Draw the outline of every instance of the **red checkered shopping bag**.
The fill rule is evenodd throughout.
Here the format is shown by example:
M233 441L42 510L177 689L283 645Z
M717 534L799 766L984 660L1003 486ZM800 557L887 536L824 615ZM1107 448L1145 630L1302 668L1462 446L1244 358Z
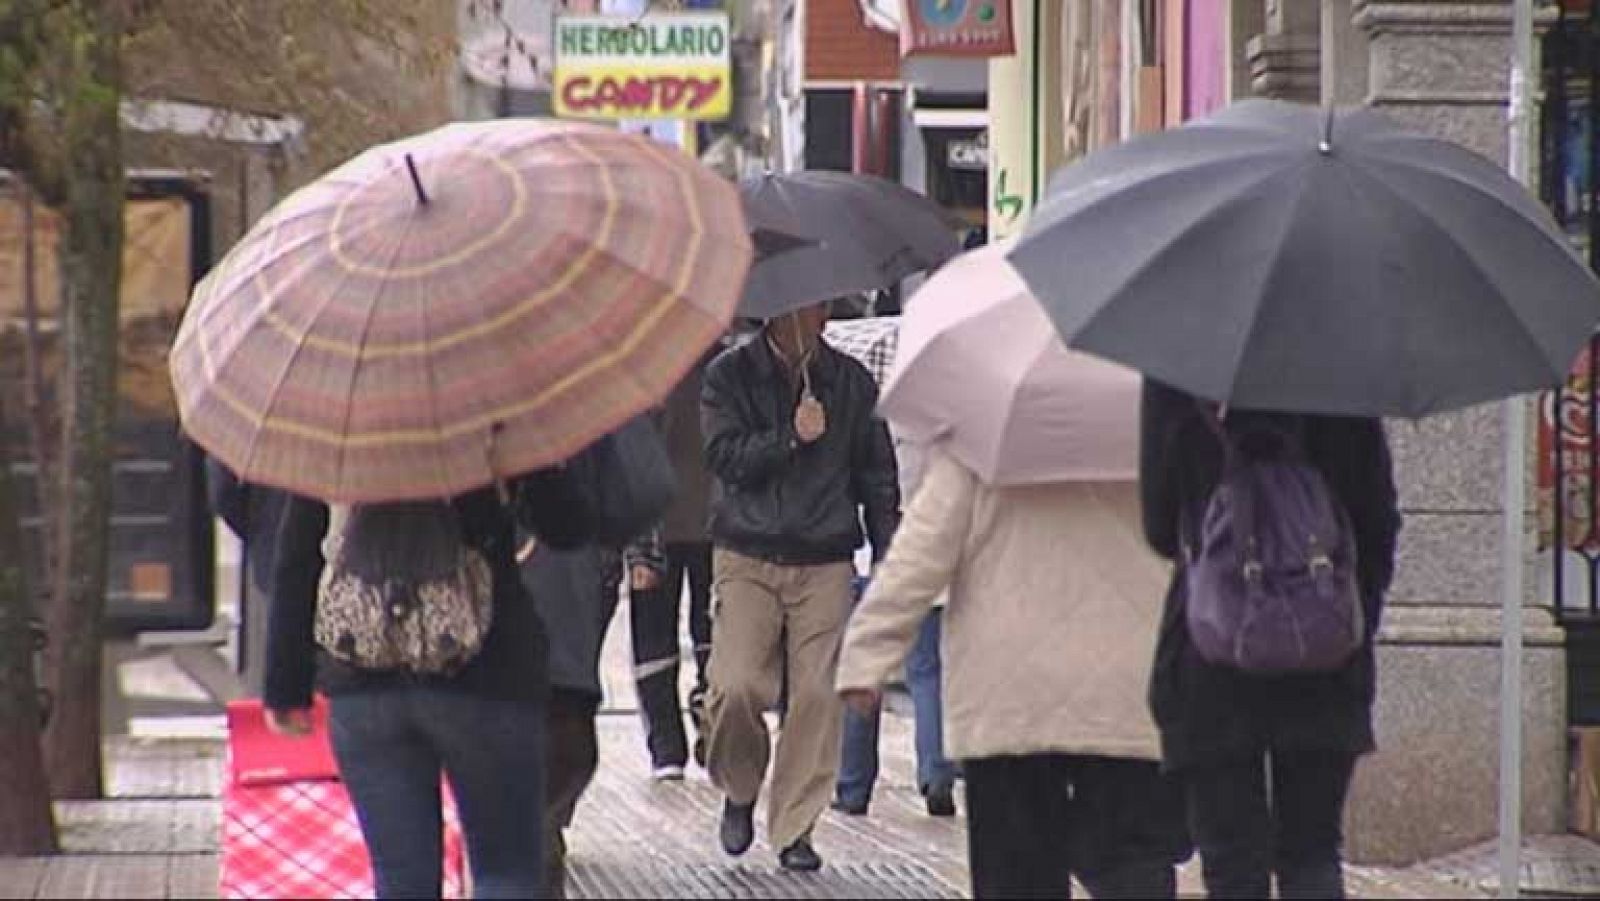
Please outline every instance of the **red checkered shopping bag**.
M284 739L256 726L263 720L259 701L244 701L230 705L229 773L224 790L221 878L221 897L233 899L353 899L374 897L371 866L354 809L337 773L317 761L331 762L324 717L315 718L318 728L306 739ZM444 899L465 897L464 853L453 797L444 789ZM272 746L289 746L281 766L273 761Z

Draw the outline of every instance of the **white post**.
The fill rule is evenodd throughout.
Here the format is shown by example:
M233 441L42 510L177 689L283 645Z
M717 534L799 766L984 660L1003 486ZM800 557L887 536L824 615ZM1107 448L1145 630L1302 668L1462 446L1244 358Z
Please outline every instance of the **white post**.
M1520 888L1522 824L1521 809L1524 538L1526 423L1522 397L1504 402L1505 438L1502 504L1503 508L1501 693L1500 698L1499 861L1500 897L1519 898ZM1512 57L1510 73L1508 167L1511 175L1525 186L1530 183L1531 67L1533 56L1533 0L1513 0Z

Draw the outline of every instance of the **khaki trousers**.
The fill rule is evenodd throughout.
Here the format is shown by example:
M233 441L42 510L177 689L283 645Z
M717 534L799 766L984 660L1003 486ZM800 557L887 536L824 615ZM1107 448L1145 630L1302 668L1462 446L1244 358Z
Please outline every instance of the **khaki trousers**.
M814 566L787 566L770 563L718 548L714 555L713 632L707 703L707 767L712 781L733 803L750 804L758 797L772 751L764 713L777 703L787 662L788 705L780 729L768 806L768 841L775 850L782 850L807 833L830 801L839 763L843 707L833 687L843 631L851 608L850 582L854 569L850 561Z

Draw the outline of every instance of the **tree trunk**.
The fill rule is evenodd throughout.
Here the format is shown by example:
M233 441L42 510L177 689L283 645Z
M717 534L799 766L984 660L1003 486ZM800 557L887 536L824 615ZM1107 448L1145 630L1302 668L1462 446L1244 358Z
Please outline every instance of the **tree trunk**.
M65 93L64 221L61 266L65 289L67 432L63 445L64 468L63 543L56 559L59 588L49 610L49 681L56 703L45 739L51 786L57 798L101 798L101 681L104 607L108 578L114 423L117 394L119 300L125 178L120 132L121 73L120 69L121 3L88 3L79 8L85 27L76 51L76 82Z
M16 499L11 474L3 399L0 395L0 760L6 761L0 768L0 857L51 854L56 850L56 833L40 740L40 713L33 666L32 605L25 573Z
M27 425L31 435L35 491L39 516L41 520L37 586L55 586L55 561L59 540L55 511L61 489L54 477L56 469L54 447L59 427L45 401L44 340L41 334L36 273L36 248L37 240L34 192L24 179L18 179L17 188L22 214L23 264L22 285L25 330L24 335L24 399Z

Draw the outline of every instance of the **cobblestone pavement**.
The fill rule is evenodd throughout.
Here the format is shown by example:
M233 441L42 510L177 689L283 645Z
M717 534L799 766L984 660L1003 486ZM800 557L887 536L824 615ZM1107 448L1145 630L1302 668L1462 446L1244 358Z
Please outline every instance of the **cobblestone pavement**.
M914 787L909 718L896 714L884 717L883 774L868 818L826 813L817 827L816 844L828 863L820 873L806 875L783 872L761 837L748 854L737 860L722 855L715 835L721 800L697 767L680 783L653 783L629 684L625 606L608 644L604 669L610 703L600 719L602 770L579 808L570 837L572 895L584 898L965 897L965 823L927 817ZM222 746L216 738L163 739L119 737L109 745L108 783L113 799L60 805L65 855L50 859L0 860L0 898L214 898L217 884ZM1349 887L1354 898L1490 897L1493 889L1493 847L1486 846L1405 870L1347 867ZM1531 839L1523 884L1535 894L1579 893L1600 870L1600 848L1577 838L1558 836ZM1201 897L1197 865L1185 865L1180 883L1185 896Z

